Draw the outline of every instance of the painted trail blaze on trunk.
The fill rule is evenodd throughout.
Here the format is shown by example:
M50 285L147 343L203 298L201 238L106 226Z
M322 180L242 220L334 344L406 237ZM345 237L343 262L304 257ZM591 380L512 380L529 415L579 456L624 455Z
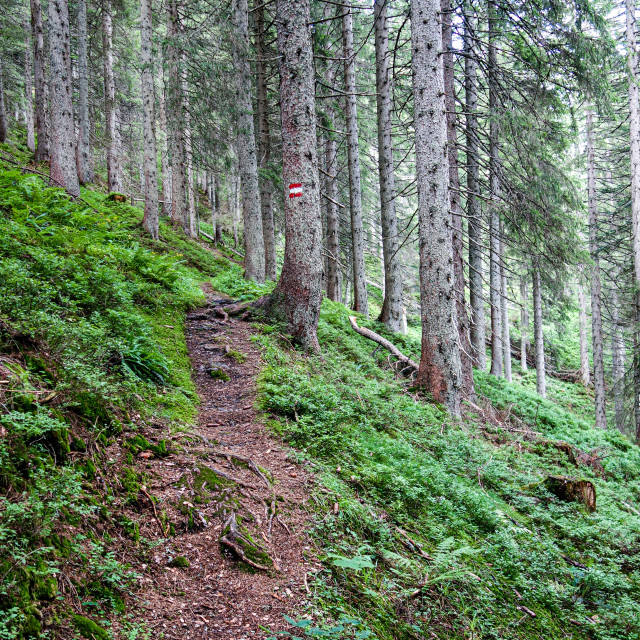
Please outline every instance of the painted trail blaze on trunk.
M303 196L302 195L302 184L300 183L294 183L289 185L289 198L294 198Z

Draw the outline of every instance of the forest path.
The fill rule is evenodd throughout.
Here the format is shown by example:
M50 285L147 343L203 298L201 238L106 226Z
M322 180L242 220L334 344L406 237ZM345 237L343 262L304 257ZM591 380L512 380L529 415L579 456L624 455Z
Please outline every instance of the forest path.
M176 537L171 539L166 557L155 556L154 561L166 567L152 572L141 595L147 602L146 624L167 639L206 638L266 638L270 634L260 628L281 629L287 627L282 615L302 609L307 592L306 574L317 564L310 558L311 544L306 534L310 520L306 504L313 478L304 468L289 459L287 449L282 442L268 434L255 409L257 376L261 367L259 348L252 341L250 324L232 318L223 322L212 309L223 300L206 286L208 305L187 315L186 338L192 365L192 376L201 400L198 423L193 432L176 438L179 448L170 458L155 461L154 468L163 481L150 487L162 503L172 505L171 513L183 518L184 524L176 524ZM236 520L275 562L269 571L254 570L227 549L222 550L219 540L231 513L237 513ZM187 557L190 567L170 566L177 556ZM230 380L214 379L210 371L224 372ZM250 556L259 564L266 558L257 551ZM224 474L239 482L232 484L217 474ZM243 459L249 459L257 466L255 470Z

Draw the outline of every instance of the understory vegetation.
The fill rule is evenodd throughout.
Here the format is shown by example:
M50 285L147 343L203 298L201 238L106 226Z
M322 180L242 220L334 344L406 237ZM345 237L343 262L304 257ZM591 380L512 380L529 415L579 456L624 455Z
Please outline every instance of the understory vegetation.
M387 354L350 330L346 306L324 300L318 333L323 355L309 358L291 349L287 337L265 319L252 325L266 363L259 382L261 407L269 424L318 474L312 535L324 566L309 580L311 608L292 613L292 636L407 638L640 638L640 449L616 431L594 430L591 392L577 385L550 379L548 401L535 394L527 373L512 384L476 371L477 399L457 422L442 408L428 402L391 364ZM198 408L184 336L185 311L203 303L202 283L242 301L267 293L271 286L245 282L239 265L161 223L158 243L142 235L141 210L86 189L75 203L39 178L5 168L0 173L0 342L0 638L36 638L62 624L83 638L157 638L137 622L127 594L135 594L138 577L114 551L123 539L135 541L139 555L149 553L155 541L141 539L134 520L122 516L122 505L135 503L143 479L132 467L115 481L104 448L119 442L125 459L145 448L163 456L167 445L160 435L152 443L137 433L142 425L156 424L161 435L192 425ZM590 481L596 489L596 511L578 501L564 501L551 491L549 476ZM375 322L358 319L394 341L406 354L420 352L414 338L389 335ZM109 626L109 612L120 612L120 626Z

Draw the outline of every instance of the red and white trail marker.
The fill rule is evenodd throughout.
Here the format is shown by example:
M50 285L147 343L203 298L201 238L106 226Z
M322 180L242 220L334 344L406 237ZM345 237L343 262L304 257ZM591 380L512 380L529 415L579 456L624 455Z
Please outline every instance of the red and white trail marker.
M289 187L289 196L290 198L301 197L302 193L302 186L299 182L294 184L290 184Z

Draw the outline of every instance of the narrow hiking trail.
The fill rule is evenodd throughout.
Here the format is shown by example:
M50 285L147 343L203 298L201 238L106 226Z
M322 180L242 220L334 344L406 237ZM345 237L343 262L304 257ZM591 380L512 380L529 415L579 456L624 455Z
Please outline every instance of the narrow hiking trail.
M173 435L177 451L166 458L151 460L154 480L148 491L158 498L158 510L165 509L174 525L176 536L153 551L151 565L140 567L146 572L139 602L146 610L145 621L155 637L176 638L266 638L269 634L259 627L286 628L282 615L303 609L308 590L306 574L317 566L306 531L310 520L307 507L313 476L289 458L286 446L268 434L255 409L256 379L260 369L260 351L251 341L251 326L239 320L217 318L213 307L223 301L209 288L205 288L209 305L187 315L186 338L192 365L192 374L201 401L198 423L192 432ZM251 563L268 565L268 570L256 569L239 560L238 551ZM230 517L238 527L237 536L229 528ZM158 530L165 525L158 516L153 523ZM231 543L224 546L219 542L222 535Z

